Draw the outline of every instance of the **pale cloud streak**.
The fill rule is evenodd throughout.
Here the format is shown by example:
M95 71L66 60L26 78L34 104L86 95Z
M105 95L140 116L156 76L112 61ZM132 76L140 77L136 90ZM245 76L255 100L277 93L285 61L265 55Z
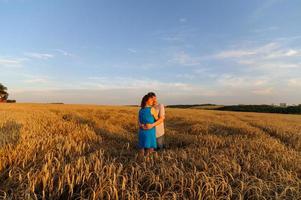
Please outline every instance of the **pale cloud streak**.
M273 31L279 30L279 27L275 26L272 26L264 28L260 28L253 30L252 31L252 32L257 33L263 33Z
M276 94L284 94L289 91L293 91L293 87L299 87L301 82L300 79L293 78L300 76L300 71L297 70L301 68L301 49L288 43L274 40L274 41L264 44L253 43L241 44L241 48L238 44L233 48L228 49L218 52L212 57L218 61L236 64L236 70L233 66L233 71L218 77L217 81L220 87L224 87L228 91L233 94L244 91L257 96L267 96L280 98Z
M23 62L29 60L25 58L0 58L0 67L11 68L19 68L23 66Z
M187 84L179 82L162 82L157 80L153 80L148 78L141 79L137 79L129 77L89 77L87 82L80 84L83 86L88 87L86 88L93 87L100 89L150 89L154 88L161 89L168 89L177 87L177 88L186 90L185 89L189 86Z
M15 59L0 59L0 65L16 65L20 64L20 61Z
M73 54L64 50L60 49L54 49L54 51L58 52L62 55L71 57L75 56Z
M132 48L129 48L127 49L129 53L137 53L137 50Z
M262 1L259 7L253 11L252 15L250 17L251 20L257 20L263 17L264 17L264 15L268 12L265 12L269 9L270 9L275 5L285 1L286 0L264 0L266 1Z
M25 56L36 59L42 59L46 60L54 57L54 55L46 53L40 53L32 52L28 52L23 54L25 55Z
M188 66L196 66L201 64L201 57L195 57L190 55L184 51L181 51L174 54L172 58L167 61L170 63L179 65Z
M228 51L223 51L217 54L216 57L219 58L238 58L246 56L248 56L256 54L254 51L242 50L226 50Z
M295 87L301 87L301 78L292 78L288 80L288 86Z
M248 57L265 55L268 54L268 55L272 53L275 50L279 48L279 44L274 42L272 42L261 46L246 48L240 49L240 48L225 50L220 52L215 55L216 58L221 59L241 58Z
M241 65L259 69L278 69L301 68L301 62L300 58L301 54L301 49L292 48L286 47L276 42L272 42L261 46L239 49L235 50L231 49L220 52L215 55L215 58L220 59L226 59Z
M183 82L165 82L151 79L147 78L139 79L128 77L113 77L115 78L107 77L89 77L88 80L82 83L80 87L88 89L90 88L106 90L117 89L134 90L138 90L149 91L154 90L162 92L172 93L184 95L199 94L205 96L216 96L218 93L211 89L197 85Z
M179 21L181 23L186 23L187 21L187 19L185 18L180 18Z
M24 80L25 83L30 83L34 84L41 83L48 83L48 80L44 78L34 78L30 79Z
M274 94L274 92L273 88L259 88L261 89L256 89L252 90L252 93L258 95L270 95Z
M217 82L222 86L230 87L231 88L246 88L263 87L269 84L270 78L266 77L255 77L238 75L226 74L222 74L221 76L217 78Z

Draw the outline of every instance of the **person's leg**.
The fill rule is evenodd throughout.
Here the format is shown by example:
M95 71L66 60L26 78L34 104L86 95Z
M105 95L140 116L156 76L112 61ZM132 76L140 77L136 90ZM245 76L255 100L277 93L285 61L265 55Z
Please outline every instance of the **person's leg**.
M144 156L144 149L142 148L140 149L139 150L139 158L141 158L141 160Z
M146 154L147 158L153 151L154 153L154 148L149 148L147 149L146 150Z
M164 147L164 135L157 138L157 150L162 150Z
M145 144L145 135L143 131L139 129L138 143L138 147L139 151L138 155L140 159L143 159L145 154L145 148L144 150Z

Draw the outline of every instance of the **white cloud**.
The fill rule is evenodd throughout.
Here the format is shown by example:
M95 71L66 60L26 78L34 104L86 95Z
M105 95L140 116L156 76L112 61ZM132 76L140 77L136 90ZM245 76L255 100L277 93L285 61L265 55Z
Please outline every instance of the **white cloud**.
M300 51L292 50L293 49L289 50L284 54L287 56L295 56L299 54L300 56L301 52Z
M291 48L285 46L275 42L271 42L264 45L246 48L238 48L235 50L232 49L223 51L215 54L215 58L220 59L226 59L241 65L264 70L265 69L271 70L272 69L286 69L301 68L301 59L300 61L301 53L301 49Z
M88 77L89 80L107 80L107 78L105 77L100 77L94 76L92 77Z
M46 75L36 74L22 73L22 75L20 76L24 77L20 79L23 81L21 82L26 83L26 88L43 88L49 86L53 86L57 83L51 80L53 79Z
M169 36L164 36L160 38L160 39L171 42L182 41L182 37L181 37L177 35L171 35Z
M127 48L128 52L133 53L137 53L137 50L132 48L128 48L128 50Z
M181 18L180 17L179 22L183 23L187 22L187 19L185 18Z
M261 33L273 31L279 30L279 27L275 26L271 26L269 27L256 29L251 32L260 33Z
M27 82L33 84L21 90L11 89L12 96L19 101L36 102L54 102L77 103L123 104L132 104L139 103L143 95L149 91L153 91L157 93L161 101L166 104L189 103L211 103L226 104L247 103L251 104L262 103L273 103L280 101L278 93L285 94L285 87L279 87L270 82L269 77L263 77L242 76L229 74L225 74L217 79L216 84L202 84L171 81L162 81L148 78L118 77L99 77L95 76L73 82L64 83L57 81L48 81L47 77L37 76L28 77ZM301 85L301 81L299 80L291 80L290 83L296 85L297 83ZM77 94L81 94L79 99Z
M111 78L107 77L89 77L88 80L90 81L86 81L81 84L81 89L93 89L110 90L114 89L135 90L154 90L162 92L185 95L192 95L199 94L205 96L213 96L218 94L212 89L207 89L198 85L181 82L165 82L151 79L147 78L139 79L127 77L115 77Z
M190 74L186 73L184 74L178 74L174 76L177 78L186 79L190 79L191 80L195 78L196 76L194 74Z
M257 79L259 80L255 80L254 83L255 86L259 86L264 85L268 83L268 80L264 79Z
M268 53L264 58L267 59L274 59L286 57L292 57L301 56L301 50L292 49L288 49L286 50L280 50Z
M182 43L186 45L191 45L186 40L192 37L198 37L197 33L198 35L199 28L195 27L193 28L189 28L184 26L180 26L175 29L169 30L160 30L153 32L152 36L153 35L157 37L156 38L173 43L178 43L176 44ZM185 19L183 18L181 23L185 23Z
M273 88L259 88L261 89L256 89L252 90L252 93L258 95L270 95L274 94Z
M31 78L33 79L28 79L23 82L27 83L46 83L49 81L47 79L43 78Z
M229 51L224 51L217 54L216 57L219 58L237 58L241 57L248 56L256 54L257 53L253 51L239 50L227 50Z
M275 50L275 49L279 49L281 47L280 44L279 44L276 42L272 42L268 43L264 45L257 47L255 47L254 52L255 50L256 54L268 54Z
M244 86L249 85L250 82L245 79L246 78L240 77L239 77L227 74L223 74L222 76L218 78L217 82L221 85L223 86L238 87L246 87Z
M39 53L31 52L27 52L29 53L24 53L25 55L31 58L40 59L49 59L54 57L54 55L45 53Z
M0 65L15 65L20 64L20 61L19 60L11 59L0 59Z
M301 87L301 79L299 78L292 78L288 80L288 86L297 87Z
M17 68L22 67L22 63L28 59L24 58L0 58L0 67L13 68Z
M239 64L241 64L249 66L253 68L264 69L268 70L279 69L288 69L301 68L301 64L300 63L296 63L287 61L288 62L280 61L267 61L261 60L248 59L244 60L240 60L236 62Z
M266 11L270 9L275 5L283 2L286 0L265 0L267 1L262 1L256 9L255 9L250 17L251 20L258 20L262 18L269 12Z
M201 64L200 59L201 61L201 57L195 57L191 56L185 52L183 51L176 53L172 58L167 61L170 63L186 66L196 66Z
M290 63L278 62L280 63L276 62L267 62L265 63L258 63L257 66L264 68L271 68L269 69L280 68L286 69L293 68L300 68L301 66L301 64L299 63Z
M258 88L263 87L269 85L270 79L269 77L260 77L246 76L238 75L226 74L222 74L221 76L217 78L217 82L222 86L224 86L232 88L243 88L248 89L253 88Z
M301 35L297 35L293 36L281 37L279 37L274 40L285 42L290 42L301 39Z
M54 49L54 51L56 51L60 53L65 56L73 57L74 55L73 54L61 49ZM49 55L50 55L50 54L49 53ZM53 56L52 55L52 57L53 57Z
M274 50L279 48L279 44L273 42L261 46L248 48L246 49L233 49L227 50L220 52L215 55L216 58L224 59L239 58L259 56L262 55L269 56Z
M146 78L142 79L138 79L127 77L89 77L90 83L89 81L82 84L83 87L87 86L87 88L92 87L94 87L100 89L149 89L153 88L162 89L175 87L183 89L187 88L187 84L178 82L163 82Z

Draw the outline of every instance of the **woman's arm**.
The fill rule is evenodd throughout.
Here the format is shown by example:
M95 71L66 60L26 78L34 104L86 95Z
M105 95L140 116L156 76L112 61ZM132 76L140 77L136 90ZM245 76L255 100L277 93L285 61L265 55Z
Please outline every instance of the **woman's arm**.
M138 127L144 129L146 129L144 123L143 125L140 121L139 115L138 113L138 118L137 123L138 121Z
M146 124L144 125L144 129L150 129L160 124L165 120L165 116L160 116L160 117L159 119L157 111L153 108L152 107L151 112L152 114L156 121L157 122L155 122L151 124Z
M147 130L153 128L152 124L144 124L140 123L139 118L138 121L139 128L141 128L145 130ZM158 115L157 111L153 108L151 108L151 112L152 116L156 119L154 120L158 120Z
M139 128L141 128L145 130L151 129L148 127L148 124L142 124L138 118L138 124Z

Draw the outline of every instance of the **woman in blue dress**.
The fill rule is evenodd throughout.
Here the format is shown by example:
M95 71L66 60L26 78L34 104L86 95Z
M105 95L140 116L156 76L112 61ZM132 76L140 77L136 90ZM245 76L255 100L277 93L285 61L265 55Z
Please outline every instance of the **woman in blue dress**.
M156 135L155 128L156 124L155 121L158 120L158 115L156 111L152 106L153 104L153 100L149 95L145 95L142 100L141 104L141 108L139 112L139 139L138 146L140 150L140 156L142 156L143 157L146 152L146 156L147 156L157 148ZM145 129L140 126L141 124L148 125L148 129Z

